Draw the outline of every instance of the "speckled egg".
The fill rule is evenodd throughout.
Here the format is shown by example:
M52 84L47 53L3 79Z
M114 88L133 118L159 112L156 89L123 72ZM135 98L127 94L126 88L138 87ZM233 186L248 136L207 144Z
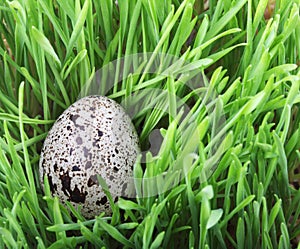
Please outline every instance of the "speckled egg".
M118 103L104 96L89 96L81 99L76 102L63 112L54 124L45 140L41 154L39 168L41 181L43 186L44 175L47 176L53 195L58 196L63 203L69 201L76 209L80 204L82 214L87 218L93 217L103 211L110 214L110 205L106 196L98 182L98 174L106 181L115 202L119 196L131 196L133 189L133 167L139 150L138 141L138 137L129 117Z

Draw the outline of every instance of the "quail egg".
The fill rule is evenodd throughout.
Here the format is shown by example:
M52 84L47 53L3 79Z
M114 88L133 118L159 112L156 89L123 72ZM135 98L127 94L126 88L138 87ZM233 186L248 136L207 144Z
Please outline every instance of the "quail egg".
M45 140L41 153L39 167L40 179L43 186L44 176L47 176L52 194L59 197L62 203L70 202L77 209L81 204L81 212L87 219L95 216L102 212L110 213L111 211L108 199L98 182L98 175L100 175L106 182L115 202L119 196L131 196L133 189L133 166L139 152L138 137L130 118L119 104L107 97L94 95L85 97L77 101L64 111L54 124Z

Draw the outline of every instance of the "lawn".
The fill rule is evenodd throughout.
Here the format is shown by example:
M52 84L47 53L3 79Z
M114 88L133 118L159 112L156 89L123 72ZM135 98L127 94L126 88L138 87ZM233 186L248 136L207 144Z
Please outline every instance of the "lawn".
M300 0L208 0L103 0L99 1L83 0L18 0L8 1L0 0L0 237L0 248L202 248L248 248L277 249L300 248L300 69ZM70 202L64 205L52 193L47 177L43 188L39 174L39 160L44 140L55 121L71 104L82 97L95 94L105 95L121 104L130 116L138 135L141 151L133 168L134 196L121 196L114 202L109 191L105 190L111 206L112 213L101 213L90 219L84 217L79 208L74 208ZM106 184L100 181L103 190Z

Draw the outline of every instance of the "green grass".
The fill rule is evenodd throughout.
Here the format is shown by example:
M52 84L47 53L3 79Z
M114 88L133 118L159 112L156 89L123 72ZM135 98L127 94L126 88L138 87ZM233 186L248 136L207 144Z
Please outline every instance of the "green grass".
M153 0L119 0L117 6L113 0L96 1L0 0L0 242L0 248L221 248L297 248L300 232L300 172L300 96L299 89L300 33L299 0L278 0L269 20L264 18L268 0L209 1L209 8L205 10L203 1ZM111 218L101 214L91 220L84 219L78 210L71 209L71 214L51 193L47 183L43 192L39 182L38 169L39 154L44 140L54 121L82 92L86 83L91 81L98 69L121 57L125 58L123 72L126 78L114 84L107 95L121 103L134 104L134 97L129 103L130 95L143 98L143 104L136 109L133 121L139 133L142 148L146 146L149 133L160 128L164 141L157 155L147 154L145 162L137 163L134 170L138 195L150 193L142 198L121 199L114 205ZM176 63L169 74L161 76L158 71L147 73L155 62L162 68L171 66ZM126 60L131 54L144 54L144 64ZM157 60L157 54L171 56L171 61ZM186 116L182 116L181 106L188 106L190 110ZM160 176L161 172L173 172L163 180ZM210 111L204 105L212 102L214 110ZM146 94L154 89L159 90L156 95ZM151 194L152 189L159 189L157 196Z

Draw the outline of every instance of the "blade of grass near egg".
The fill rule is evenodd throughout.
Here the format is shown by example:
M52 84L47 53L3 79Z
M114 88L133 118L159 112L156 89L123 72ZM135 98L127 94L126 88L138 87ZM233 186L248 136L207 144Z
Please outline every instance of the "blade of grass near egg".
M283 31L280 36L277 37L277 40L281 39L279 40L284 43L290 36L295 30L299 22L299 8L296 3L289 2L294 5L292 7L292 8L290 11L288 19L284 22L284 26ZM273 54L273 51L270 52ZM277 47L273 48L276 49Z
M247 245L246 242L246 238L245 240L246 236L245 225L245 220L244 222L245 218L243 217L239 217L237 223L237 228L236 232L237 244L238 248L243 248Z
M240 31L240 29L238 28L234 28L225 31L211 38L210 40L206 41L199 46L192 49L189 54L187 59L198 58L200 53L201 56L202 51L208 47L214 42L219 39L223 37L228 35L233 34Z
M171 237L171 235L174 225L178 219L179 217L180 216L177 213L173 214L173 215L171 219L168 227L166 231L165 238L165 240L163 242L162 248L166 248L167 246L167 244Z
M169 157L171 152L175 153L176 152L175 149L176 140L175 140L177 129L178 123L181 118L183 114L183 111L180 111L173 121L169 124L168 128L164 137L162 144L158 153L158 165L159 165L163 166L165 161L167 160L167 157ZM163 169L166 167L164 166L165 167L159 167Z
M48 227L47 226L47 230L51 232L63 232L78 230L80 229L81 225L82 224L88 227L94 224L95 224L95 219L93 219L91 220L82 221L79 223L72 223L56 224L52 225Z
M0 233L2 236L2 238L6 245L9 245L13 247L11 248L17 248L18 246L18 244L15 240L10 230L3 227L0 228Z
M61 39L65 46L68 44L69 37L66 36L66 34L62 28L59 21L58 20L55 15L53 9L51 9L49 5L45 2L41 0L38 0L39 5L40 5L44 12L50 20L53 25L55 30L59 35Z
M143 170L141 164L142 155L138 155L134 167L133 171L134 175L134 183L136 194L135 194L137 198L139 205L143 206L140 202L143 192L142 193L142 188Z
M182 170L178 170L171 168L174 166L172 165L170 169L165 173L167 174L161 174L157 176L157 182L158 190L156 194L163 194L168 191L175 188L180 183L183 178L183 175Z
M278 164L279 162L281 172L285 186L289 186L288 171L289 168L287 164L287 159L283 143L280 139L280 138L276 132L277 131L273 131L273 134L272 132L275 142L276 146L276 150L278 154ZM290 194L288 188L285 189L285 194Z
M36 41L36 42L40 44L43 49L49 54L50 54L58 65L61 66L61 64L60 60L57 55L48 39L47 39L43 33L36 28L37 27L32 26L32 33L33 37Z
M168 93L169 113L169 123L173 123L172 122L175 118L177 115L177 107L176 96L176 92L174 84L174 78L172 77L168 77L167 80L167 89ZM172 141L173 143L172 139L170 142Z
M85 220L85 219L81 213L81 207L77 208L79 209L75 209L75 207L68 201L67 200L66 205L71 214L75 217L76 217L77 220L81 221ZM61 206L62 209L65 207ZM101 215L103 214L98 214ZM69 213L68 214L69 216Z
M276 156L275 158L271 158L270 162L269 160L269 165L267 169L264 183L265 189L267 189L270 183L276 169L278 162L278 160ZM273 153L276 153L276 149L274 146Z
M209 23L208 15L205 15L199 28L193 45L193 49L195 49L197 47L201 46L201 45L203 42L208 29ZM199 58L201 55L201 53L199 53ZM197 56L196 54L195 56Z
M128 98L131 96L133 88L133 75L130 73L127 78L126 80L125 89L125 97L124 102L125 100L125 106L128 106Z
M30 206L29 206L24 202L22 202L20 207L22 211L22 218L20 218L22 224L27 224L28 227L35 237L41 236L36 225L35 220L34 214L32 214L30 210Z
M19 173L19 180L23 183L21 184L27 188L29 188L28 182L25 175L22 167L20 158L14 146L14 144L12 138L8 129L7 123L5 120L3 123L5 135L7 141L8 149L10 153L11 159L14 166ZM23 163L24 163L23 159L22 162Z
M282 200L280 199L278 199L272 208L270 212L268 221L268 225L267 228L269 232L274 224L275 220L276 219L278 214L279 214L279 212L282 207Z
M82 222L77 222L81 225L80 230L81 234L83 235L84 239L90 242L91 244L96 245L102 248L102 247L107 248L108 246L102 239L85 226Z
M37 74L39 78L39 82L41 95L43 111L44 118L47 119L50 117L50 110L49 101L47 95L48 91L47 80L46 59L45 51L43 49L42 45L32 37L34 37L34 29L30 29L29 32L32 42L31 46L32 48L32 55L33 59L35 62Z
M218 163L218 164L215 170L212 175L213 178L216 179L224 172L226 172L226 170L230 165L230 164L232 161L232 155L230 154L234 153L237 155L239 155L242 150L243 146L242 144L238 144L237 146L229 148L222 157Z
M107 197L109 201L111 208L114 214L114 211L116 211L116 207L108 186L105 180L102 176L98 174L97 177L97 179L103 191Z
M45 56L48 61L49 68L50 68L53 73L55 79L55 83L52 88L53 90L59 92L57 95L58 96L61 98L62 95L64 101L67 106L71 105L70 99L67 93L67 91L64 83L59 71L57 67L49 57L51 57L47 54L45 54ZM56 89L57 87L58 85L58 89Z
M153 241L150 247L150 249L155 249L160 247L164 239L165 233L165 231L163 231L159 233Z
M282 248L289 248L291 244L290 243L291 240L289 234L288 225L286 223L282 222L280 225L280 230L282 235L281 236L279 241L279 245L282 245ZM299 248L299 245L298 246Z
M225 105L229 102L230 98L232 98L233 97L236 90L237 87L238 89L238 86L241 82L241 78L238 78L233 82L231 84L226 91L226 92L223 93L220 97L222 100L224 105Z
M240 164L239 166L240 170L239 175L237 186L236 203L239 204L245 197L249 193L246 193L251 191L247 191L249 188L250 187L246 185L249 184L245 182L245 178L247 174L248 168L249 163L250 165L250 161L246 161L248 162L242 164L241 162L236 155L233 155L234 161L235 159L236 164Z
M226 216L224 218L219 224L220 229L221 228L224 227L233 216L245 207L247 206L254 200L255 196L256 195L250 195L246 198L239 204Z
M25 141L28 139L26 132L25 134L23 119L23 112L24 92L24 83L23 81L20 85L18 94L19 94L18 98L19 102L19 120L20 128L19 126L21 141L22 145L24 154L24 160L26 173L28 178L28 182L31 190L35 192L35 186L32 168L31 167L29 156ZM35 199L35 200L37 204L37 199Z
M259 106L261 106L263 101L264 102L265 102L268 95L269 93L270 95L270 87L271 83L270 82L269 87L267 83L266 89L267 91L264 90L258 93L254 96L235 114L233 118L230 119L227 123L215 137L211 139L209 146L206 148L209 148L216 143L217 140L221 138L220 137L224 135L227 130L231 128L238 119L243 115L247 115L249 114Z
M68 59L72 51L73 46L79 36L84 24L88 11L89 5L91 4L89 0L87 1L85 1L82 7L82 8L78 14L76 22L74 25L73 30L71 36L66 44L67 49L65 58Z
M151 103L147 108L148 113L146 117L146 121L144 124L144 126L140 136L140 141L144 141L149 134L157 124L162 117L164 116L168 106L167 98L165 98L167 94L165 90L160 93L158 93L160 95L155 97L156 91L149 94L154 95L155 99L150 101L152 102ZM149 107L153 108L150 111Z
M60 209L59 200L57 197L54 197L53 208L53 214L54 222L56 225L60 224L64 224L64 223ZM65 231L61 231L59 232L55 232L56 236L57 241L58 240L62 238L66 238L67 237Z
M194 170L196 163L193 164L194 158L196 161L198 156L194 156L193 154L190 154L185 156L184 160L184 164L182 165L183 171L181 174L184 176L180 176L185 179L186 187L186 192L188 200L188 202L190 206L190 212L193 218L192 223L192 230L194 234L198 235L199 227L199 213L198 215L199 209L198 211L199 204L196 200L195 195L192 189L193 188L191 178L192 178L192 174Z
M284 75L298 68L299 67L295 64L282 64L284 65L279 65L270 69L264 73L264 75L263 79L266 80L270 78L273 74L282 75Z
M215 54L210 55L206 58L211 59L212 59L213 62L210 64L212 64L216 62L229 53L236 48L243 46L247 45L245 44L247 43L239 43L241 44L234 45L219 52L213 53Z
M97 218L97 222L99 223L99 226L103 228L110 236L124 245L130 248L134 247L134 244L123 235L113 226L107 223L100 218Z
M206 176L209 177L213 174L217 166L217 164L221 158L222 156L226 151L226 150L232 146L234 141L233 138L233 133L234 132L230 131L222 142L219 146L215 153L214 151L212 155L205 161L203 169L206 171Z
M199 242L199 248L204 248L205 246L205 240L207 232L207 228L206 230L208 220L211 214L211 208L209 200L206 196L203 196L201 202L200 217L200 221Z
M72 70L73 69L74 69L76 65L82 61L87 54L87 50L85 49L81 51L74 57L76 58L71 58L67 61L66 62L63 67L60 74L63 81L64 80L68 77L68 76Z
M136 210L142 212L146 211L144 210L146 209L142 206L134 202L129 200L125 200L121 198L121 199L118 200L118 205L121 209L125 210L129 209L127 210Z
M191 126L182 133L182 136L186 138L185 140L187 141L186 143L182 144L180 151L179 149L180 153L177 156L176 161L174 167L173 165L174 170L181 170L184 165L184 161L186 157L192 153L195 153L199 143L199 140L201 136L200 134L204 134L206 130L199 130L201 129L201 123L200 126L196 126L198 125L193 123ZM205 120L205 121L202 125L206 126L207 129L208 124L207 120Z
M4 79L8 95L12 97L14 96L13 86L13 82L11 77L8 63L7 58L8 56L6 51L3 57L4 71Z
M213 21L215 20L212 20L211 26L208 32L207 33L206 39L210 39L210 38L215 36L219 31L223 29L226 25L236 14L246 3L248 1L244 0L240 0L236 2L234 6L231 6L230 10L224 15L216 22L214 23Z
M266 199L264 196L262 199L262 212L261 225L262 229L267 229L268 219L268 210L267 206ZM269 242L271 239L268 233L264 233L262 236L262 240L261 245L265 247L268 247L273 245Z
M173 54L176 56L178 56L182 47L188 38L192 31L194 27L197 20L197 16L193 18L192 13L193 15L193 7L191 3L188 3L185 8L183 12L179 23L177 27L176 32L174 36L170 45L167 53L169 54Z
M157 219L162 210L165 206L167 202L167 199L164 199L163 201L158 204L154 204L152 207L150 212L146 218L145 219L144 229L145 227L143 234L143 243L144 247L142 248L149 248L148 246L150 243L151 239L153 235L156 222L155 222Z
M154 161L152 156L151 152L147 152L146 157L146 168L143 175L143 181L142 179L143 185L143 189L142 187L143 193L143 195L146 197L151 197L156 196L159 190L158 191L157 179L161 173L160 173L162 170L160 165ZM168 165L169 161L170 160L164 161L165 165Z
M287 104L286 104L283 109L279 122L276 128L276 133L280 136L280 140L284 143L288 134L289 128L290 128L291 118L291 106Z
M128 31L127 36L126 47L125 52L125 56L127 56L134 53L132 50L132 49L134 42L136 31L136 29L138 25L139 15L141 11L142 1L137 1L134 7L132 5L133 9L131 9L132 13ZM124 69L127 70L127 64L125 60L124 65ZM122 89L123 88L126 86L122 85ZM123 30L121 31L125 32L125 30ZM123 42L122 40L121 42Z
M291 136L285 147L285 149L287 157L289 157L292 152L298 148L299 141L300 133L300 124L299 122L298 128Z
M179 17L185 8L185 7L187 4L188 0L184 0L180 5L176 12L175 13L172 17L170 21L166 27L160 39L155 48L151 57L149 58L148 63L145 68L145 72L148 72L151 67L155 57L164 43L165 41L168 37L170 32L176 23L179 18ZM138 84L139 84L144 81L145 75L146 77L145 73L142 75Z

